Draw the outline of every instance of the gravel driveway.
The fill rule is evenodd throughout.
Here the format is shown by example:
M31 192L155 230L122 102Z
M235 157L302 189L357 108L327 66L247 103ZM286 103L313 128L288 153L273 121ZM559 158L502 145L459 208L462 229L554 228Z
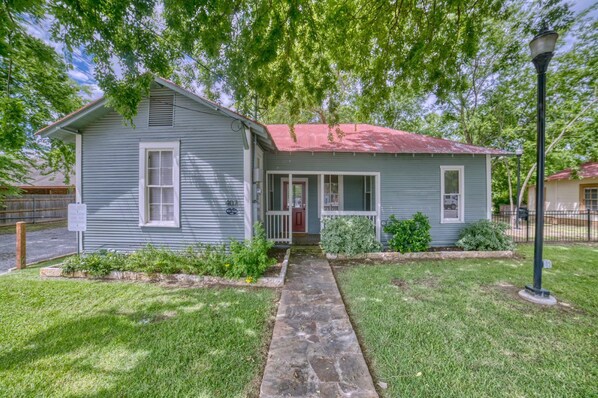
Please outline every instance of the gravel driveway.
M27 238L26 259L28 264L34 262L76 252L76 232L70 232L64 227L51 229L27 232ZM9 269L15 267L16 234L4 234L0 236L0 273L4 273Z

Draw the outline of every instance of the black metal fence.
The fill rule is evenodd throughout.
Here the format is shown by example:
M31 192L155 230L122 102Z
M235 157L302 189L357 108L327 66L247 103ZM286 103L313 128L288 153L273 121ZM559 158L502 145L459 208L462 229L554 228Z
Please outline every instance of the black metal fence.
M544 241L568 242L598 241L598 210L581 210L579 211L545 211L544 232ZM517 211L502 211L498 214L493 215L493 220L503 222L511 226L506 232L513 237L514 242L533 242L535 235L535 228L536 216L534 211L528 211L519 211L519 219L517 220Z

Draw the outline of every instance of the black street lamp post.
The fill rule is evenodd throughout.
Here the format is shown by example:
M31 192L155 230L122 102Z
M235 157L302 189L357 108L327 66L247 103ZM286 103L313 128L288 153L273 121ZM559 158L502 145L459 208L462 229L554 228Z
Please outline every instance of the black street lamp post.
M516 153L517 159L517 186L516 209L516 229L519 229L520 209L520 185L521 163L521 157L523 152L522 148L518 148L515 153Z
M544 206L544 185L545 163L545 111L546 89L546 71L550 61L553 56L558 34L544 26L541 31L530 43L532 61L537 71L537 83L538 87L537 100L537 154L536 199L536 213L535 236L534 259L534 269L533 286L526 285L525 289L527 293L538 298L546 299L550 297L550 292L542 288L543 248Z

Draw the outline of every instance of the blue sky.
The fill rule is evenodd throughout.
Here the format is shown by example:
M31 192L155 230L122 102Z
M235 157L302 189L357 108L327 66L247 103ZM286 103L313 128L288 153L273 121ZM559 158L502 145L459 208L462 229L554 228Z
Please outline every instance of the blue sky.
M63 45L51 40L49 31L53 20L48 18L38 23L29 25L28 29L30 33L40 38L55 48L60 53L64 54L67 62L71 64L73 69L69 71L70 77L82 86L86 87L90 94L83 94L93 100L102 96L102 92L98 86L94 76L94 66L90 56L85 51L83 48L75 49L72 54L66 52ZM597 0L577 0L571 2L573 11L577 13L595 4ZM196 87L197 91L201 91L201 87ZM593 14L598 13L598 10L594 10ZM568 37L564 39L568 42ZM225 100L224 102L230 102Z

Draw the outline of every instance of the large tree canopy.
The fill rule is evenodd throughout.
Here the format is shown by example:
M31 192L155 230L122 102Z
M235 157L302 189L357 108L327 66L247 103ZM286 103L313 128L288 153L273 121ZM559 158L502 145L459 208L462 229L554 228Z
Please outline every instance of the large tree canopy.
M28 164L40 165L40 158L44 160L43 164L56 168L61 165L67 166L72 163L71 151L60 143L51 143L40 141L33 133L57 117L76 109L83 103L78 94L80 89L68 76L65 62L52 47L27 32L27 23L44 16L46 2L31 0L5 0L0 5L0 200L4 195L15 193L14 185L23 185Z
M512 150L519 145L525 146L524 169L530 179L533 173L535 77L526 46L543 19L564 35L575 25L574 44L561 45L551 66L548 94L550 111L548 115L549 172L596 156L595 19L579 16L575 21L568 5L562 1L508 0L323 0L319 1L205 0L5 0L0 8L3 23L0 27L1 71L16 70L9 66L21 61L20 72L3 73L5 83L37 72L41 79L23 79L32 95L16 94L17 84L3 95L3 134L13 142L23 142L20 131L31 131L51 117L68 111L77 102L73 95L76 89L68 80L61 58L27 34L20 21L44 17L51 19L53 38L70 50L81 47L92 57L96 79L115 109L131 120L142 97L147 94L153 75L168 77L187 87L202 87L204 95L215 99L224 94L233 100L238 111L251 115L258 107L262 121L291 123L317 121L332 125L341 121L369 122L484 145ZM502 159L497 163L496 198L506 200L513 161ZM47 59L45 71L39 62L21 62L34 54L37 60Z
M409 0L396 2L364 0L302 0L269 2L258 0L205 1L173 0L166 2L139 0L106 0L100 1L61 0L50 2L50 11L56 19L54 36L71 47L82 46L93 56L99 85L111 99L114 106L126 116L131 116L149 84L146 73L153 73L187 82L199 82L212 92L223 91L232 97L242 112L253 108L253 98L257 96L262 107L271 107L284 100L293 115L298 115L303 109L326 106L334 109L336 100L343 90L341 76L348 74L359 82L359 93L369 101L363 105L372 109L388 97L396 85L448 89L456 83L453 78L461 60L472 58L479 46L479 38L488 17L508 18L508 8L504 7L505 0Z

